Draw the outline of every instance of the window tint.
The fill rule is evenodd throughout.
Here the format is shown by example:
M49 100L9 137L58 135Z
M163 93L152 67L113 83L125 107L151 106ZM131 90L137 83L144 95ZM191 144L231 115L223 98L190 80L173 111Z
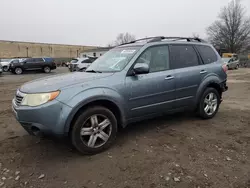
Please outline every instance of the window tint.
M156 47L151 47L145 50L139 58L136 63L145 63L149 64L150 70L150 72L154 72L168 70L169 68L169 55L168 46L154 46Z
M196 47L198 50L201 56L204 63L205 64L207 64L212 63L217 61L217 56L213 49L211 47L207 46L197 45Z
M170 46L171 60L171 66L176 69L181 68L189 67L194 66L200 65L199 64L199 62L198 57L196 52L192 46L184 45L172 45Z
M89 59L85 59L87 60L84 60L80 63L91 63L93 62Z
M34 60L33 58L34 62L42 62L44 60L41 58L35 58Z
M27 62L33 63L34 61L35 60L30 58L25 60Z

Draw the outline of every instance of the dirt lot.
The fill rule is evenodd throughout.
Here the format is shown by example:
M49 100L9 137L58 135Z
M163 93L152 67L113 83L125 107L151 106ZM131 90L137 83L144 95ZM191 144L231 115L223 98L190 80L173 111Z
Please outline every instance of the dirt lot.
M241 69L234 71L230 71L228 81L229 91L224 94L224 100L216 117L210 120L202 120L191 114L180 114L168 116L129 126L119 134L116 144L106 152L93 156L82 156L70 147L67 142L36 138L26 134L14 119L11 110L11 100L17 87L23 83L32 79L45 76L44 74L28 74L19 76L13 75L3 75L0 79L0 187L17 187L50 188L60 187L85 188L99 187L110 188L139 188L188 187L195 188L212 187L216 188L239 187L250 187L250 94L250 69ZM60 68L54 74L68 70Z

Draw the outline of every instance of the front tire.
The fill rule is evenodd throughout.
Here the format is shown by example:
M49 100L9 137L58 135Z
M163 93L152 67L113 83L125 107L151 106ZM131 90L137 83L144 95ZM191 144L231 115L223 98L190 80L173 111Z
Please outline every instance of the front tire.
M198 112L199 116L203 118L204 119L209 119L214 117L217 113L219 108L220 102L220 96L218 92L215 88L207 88L202 95L200 101L199 100Z
M23 72L22 68L18 67L14 69L15 74L19 75L23 73Z
M45 66L43 69L44 72L46 73L50 73L51 72L51 68L49 66Z
M104 107L100 106L94 106L96 107L91 107L87 109L80 113L72 127L70 134L71 138L71 142L76 149L83 154L96 154L101 152L107 149L114 143L117 133L117 122L116 118L112 112L108 109Z

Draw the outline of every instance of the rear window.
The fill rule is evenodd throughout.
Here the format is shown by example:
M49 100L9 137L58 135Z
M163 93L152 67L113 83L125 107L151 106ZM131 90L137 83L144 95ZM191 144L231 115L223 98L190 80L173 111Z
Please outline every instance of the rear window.
M209 46L207 46L197 45L196 47L198 50L201 56L204 63L205 64L209 64L217 61L217 56L214 50Z
M93 62L89 59L86 59L81 62L82 63L91 63Z

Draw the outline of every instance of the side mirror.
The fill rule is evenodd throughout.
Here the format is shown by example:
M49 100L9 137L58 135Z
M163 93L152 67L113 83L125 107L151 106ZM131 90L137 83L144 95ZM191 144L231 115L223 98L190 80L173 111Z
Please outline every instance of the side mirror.
M145 63L139 63L135 64L135 65L133 69L134 73L137 74L145 74L149 73L149 65Z

